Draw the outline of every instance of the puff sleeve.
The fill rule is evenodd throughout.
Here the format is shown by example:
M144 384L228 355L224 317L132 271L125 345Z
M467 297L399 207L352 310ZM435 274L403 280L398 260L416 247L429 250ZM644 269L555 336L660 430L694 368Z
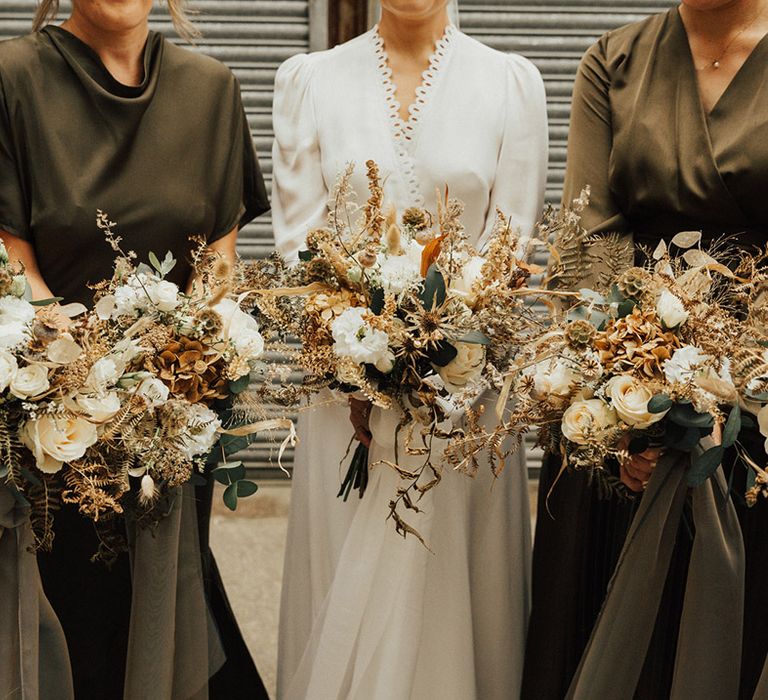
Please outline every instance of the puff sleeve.
M324 224L327 213L328 190L321 170L321 154L312 96L312 57L303 54L292 57L279 68L276 79L273 113L275 137L273 149L273 224L276 247L290 262L294 262L303 246L308 230Z
M492 188L485 229L479 245L481 250L488 242L493 226L497 207L510 218L513 226L518 227L525 236L529 235L542 212L545 192L548 158L548 126L545 91L543 81L536 67L528 59L512 54L507 57L506 76L506 112L497 168Z

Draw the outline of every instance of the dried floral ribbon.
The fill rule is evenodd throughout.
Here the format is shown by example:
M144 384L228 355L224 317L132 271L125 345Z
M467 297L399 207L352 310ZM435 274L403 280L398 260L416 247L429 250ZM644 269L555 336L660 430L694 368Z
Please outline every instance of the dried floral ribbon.
M243 437L264 431L273 430L288 430L289 434L282 442L278 452L278 466L286 475L291 476L282 463L282 459L285 451L289 446L293 447L297 444L298 438L294 424L292 420L285 418L280 418L276 419L269 419L229 429L219 428L218 433L239 437Z

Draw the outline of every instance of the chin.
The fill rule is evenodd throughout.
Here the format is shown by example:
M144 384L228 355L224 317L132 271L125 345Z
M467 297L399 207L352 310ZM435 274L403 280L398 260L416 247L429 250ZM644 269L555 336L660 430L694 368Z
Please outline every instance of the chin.
M381 0L382 10L385 10L403 19L423 19L436 14L444 10L447 4L447 0Z
M113 32L129 30L146 22L153 6L153 0L73 0L73 10L87 19L90 24L104 31Z

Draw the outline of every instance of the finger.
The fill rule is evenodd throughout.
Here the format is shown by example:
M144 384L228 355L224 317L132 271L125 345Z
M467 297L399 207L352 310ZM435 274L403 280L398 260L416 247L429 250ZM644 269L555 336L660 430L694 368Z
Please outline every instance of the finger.
M655 460L651 461L637 455L635 455L625 463L630 465L636 470L648 475L652 473L655 468L657 463Z
M649 448L638 455L651 462L656 462L660 458L663 453L662 448Z
M640 492L644 489L644 485L642 481L631 476L628 472L626 468L623 466L620 468L621 480L631 491Z
M634 479L639 481L642 483L648 481L653 471L646 471L639 469L628 463L629 464L625 464L625 469L630 476Z

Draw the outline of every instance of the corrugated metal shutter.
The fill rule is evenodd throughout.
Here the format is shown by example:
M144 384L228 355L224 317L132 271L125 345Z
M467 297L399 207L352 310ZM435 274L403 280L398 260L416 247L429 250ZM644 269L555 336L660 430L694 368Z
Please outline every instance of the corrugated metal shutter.
M546 84L550 133L550 159L547 192L547 200L555 204L560 201L565 169L567 137L573 82L580 58L589 46L606 31L642 19L651 14L663 11L677 4L671 0L612 0L608 2L601 0L540 0L536 3L523 0L507 0L491 3L480 0L459 0L461 30L490 46L503 51L522 54L534 62L541 72ZM537 476L542 455L530 447L534 435L530 435L528 454L529 475Z
M325 31L323 3L316 0L194 0L192 5L200 13L194 18L203 35L195 48L222 61L231 67L241 83L244 104L262 167L271 190L272 100L275 72L282 62L296 53L309 51L310 42L310 4L319 9L313 19L315 25L313 35L322 37ZM37 2L33 0L0 0L0 40L29 33ZM242 255L250 258L266 255L274 248L269 215L249 225L241 232L239 249ZM274 454L274 445L259 441L252 446L245 461L250 466L275 471L269 457ZM154 8L151 27L172 37L172 26L164 5ZM71 4L65 0L61 7L60 19L68 16Z

